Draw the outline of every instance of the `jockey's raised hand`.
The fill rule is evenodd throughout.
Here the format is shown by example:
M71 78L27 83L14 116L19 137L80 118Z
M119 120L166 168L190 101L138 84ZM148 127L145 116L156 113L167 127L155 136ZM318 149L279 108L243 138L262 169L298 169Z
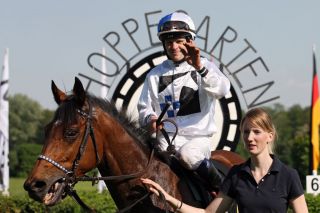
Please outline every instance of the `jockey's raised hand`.
M196 46L194 41L190 39L186 39L186 42L182 45L180 47L181 51L184 55L185 57L185 61L186 61L197 70L199 70L204 66L201 64L200 55L200 49L197 47Z

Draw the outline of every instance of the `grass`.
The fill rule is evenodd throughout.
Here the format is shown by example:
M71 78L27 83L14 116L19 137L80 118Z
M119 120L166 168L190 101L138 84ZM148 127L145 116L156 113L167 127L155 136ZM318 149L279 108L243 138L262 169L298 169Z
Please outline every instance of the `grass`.
M10 178L9 187L10 196L20 196L25 194L27 197L27 192L24 190L23 185L26 179L27 178ZM97 190L97 185L92 186L92 183L89 181L85 182L78 182L75 187L76 190L80 192L96 192Z

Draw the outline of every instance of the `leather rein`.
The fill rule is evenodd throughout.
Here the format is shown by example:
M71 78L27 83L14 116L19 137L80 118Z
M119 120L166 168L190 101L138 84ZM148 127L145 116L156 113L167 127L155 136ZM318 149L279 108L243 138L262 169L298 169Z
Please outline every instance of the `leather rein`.
M67 169L57 162L49 157L41 154L38 158L40 160L44 160L50 163L61 170L67 175L62 179L66 185L65 188L65 193L74 199L85 211L90 212L96 212L94 210L84 203L78 195L74 188L75 184L79 181L90 181L94 184L101 180L106 181L120 181L132 179L137 178L142 176L149 167L150 163L152 160L154 153L154 148L151 152L148 161L147 166L141 171L131 174L115 176L99 177L92 176L94 177L85 176L77 177L75 173L79 165L80 160L83 154L86 147L88 140L88 138L90 135L95 151L97 165L100 161L99 154L98 155L97 145L94 134L94 130L92 126L92 118L93 120L92 111L92 106L88 101L89 109L89 113L87 113L81 109L77 109L77 111L82 117L86 119L86 130L79 148L78 154L73 162L72 170ZM128 206L118 211L120 213L126 212L143 200L152 194L149 192L138 199ZM167 208L166 206L166 212L168 212ZM164 200L165 204L167 202Z

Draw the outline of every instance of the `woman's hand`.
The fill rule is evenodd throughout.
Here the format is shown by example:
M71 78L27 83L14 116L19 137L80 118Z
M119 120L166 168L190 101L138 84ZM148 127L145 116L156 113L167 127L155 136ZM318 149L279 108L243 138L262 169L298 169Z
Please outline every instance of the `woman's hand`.
M162 193L166 201L170 204L174 211L174 212L189 213L203 213L207 212L203 209L196 208L188 205L170 195L157 183L147 178L141 178L142 183L144 183L149 190L155 194L155 195L160 196L160 193Z
M150 191L159 197L160 197L160 193L158 192L161 192L164 196L165 200L168 200L171 196L157 183L147 178L141 178L142 183L144 183L149 190Z

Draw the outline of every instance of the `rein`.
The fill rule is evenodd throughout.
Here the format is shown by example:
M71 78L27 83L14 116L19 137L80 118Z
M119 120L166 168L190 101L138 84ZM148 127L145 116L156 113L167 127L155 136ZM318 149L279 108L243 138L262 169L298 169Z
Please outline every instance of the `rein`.
M139 177L148 169L154 155L154 149L151 151L146 168L144 170L131 174L114 176L100 177L92 177L86 176L78 177L74 174L76 170L79 165L80 160L83 154L86 147L89 135L91 137L94 147L96 155L96 159L97 165L100 161L99 155L98 153L97 146L92 125L92 107L89 102L89 114L82 110L78 109L76 110L80 115L86 119L86 129L81 143L79 149L78 153L73 163L72 169L70 170L64 167L60 164L51 158L44 155L39 155L38 159L47 161L58 168L63 171L67 175L62 179L66 182L65 193L74 199L82 208L88 212L96 212L85 204L77 194L75 189L73 188L78 181L92 181L93 184L100 180L109 181L120 181L127 180ZM143 200L150 196L150 191L128 206L123 209L119 210L118 213L122 213L129 210ZM167 207L165 212L168 212Z

